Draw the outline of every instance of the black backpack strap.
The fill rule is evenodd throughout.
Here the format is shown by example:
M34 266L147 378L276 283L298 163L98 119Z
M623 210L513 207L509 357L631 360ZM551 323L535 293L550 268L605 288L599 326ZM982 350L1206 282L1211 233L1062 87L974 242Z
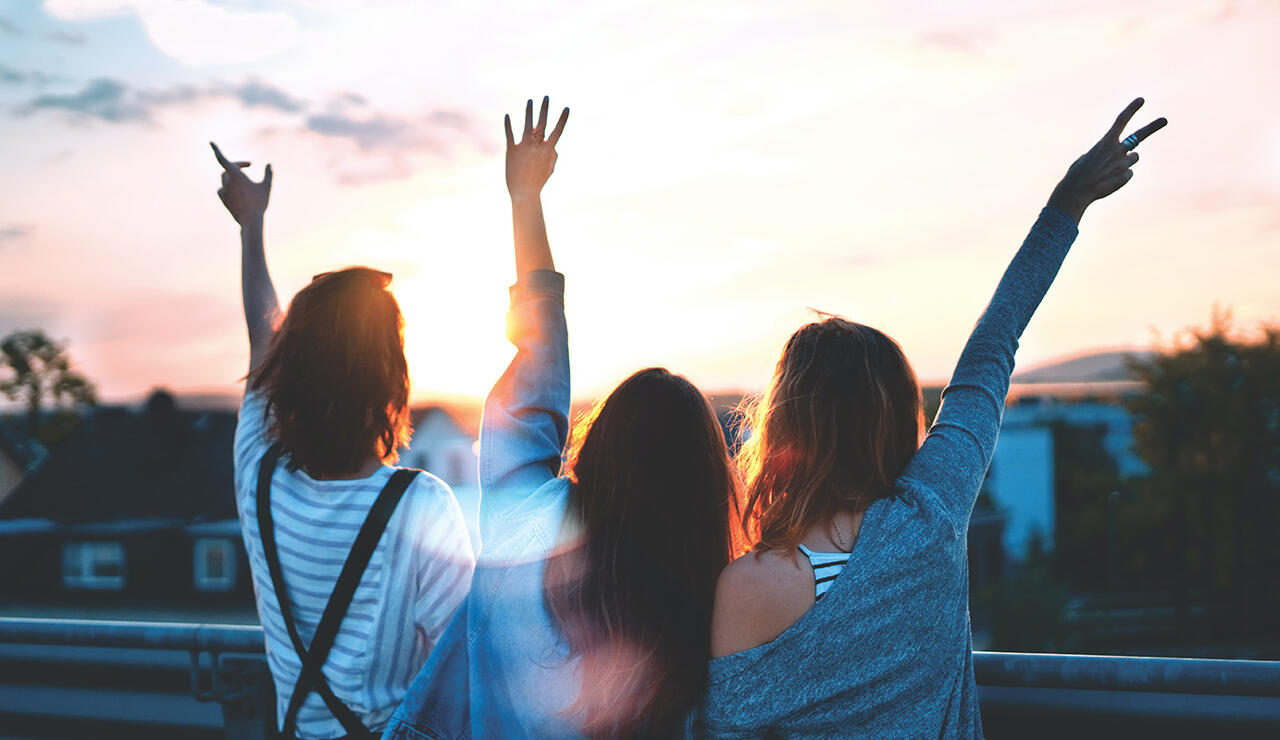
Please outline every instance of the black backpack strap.
M301 670L289 703L282 734L290 737L296 729L297 714L307 695L313 690L320 694L326 706L350 735L369 733L356 714L334 695L321 669L336 639L337 633L365 569L394 510L418 471L398 470L383 488L359 532L320 620L309 650L304 646L298 633L285 587L276 545L270 506L270 482L281 453L279 445L272 445L264 456L259 471L257 495L257 517L266 560L285 626L301 664Z

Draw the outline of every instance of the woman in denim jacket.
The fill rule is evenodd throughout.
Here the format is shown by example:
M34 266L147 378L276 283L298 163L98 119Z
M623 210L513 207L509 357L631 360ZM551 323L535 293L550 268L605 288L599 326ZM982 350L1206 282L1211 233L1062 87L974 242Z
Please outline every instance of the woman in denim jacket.
M685 735L693 706L704 689L710 650L710 618L716 578L734 554L729 522L737 516L735 480L721 428L703 395L688 381L659 368L641 370L623 382L576 427L563 467L562 456L569 434L570 386L563 276L554 270L539 195L556 162L555 146L567 120L568 108L544 139L549 101L544 98L536 126L529 100L522 139L517 144L507 118L506 182L512 199L517 282L511 289L508 335L518 352L486 400L481 431L481 550L470 594L390 724L386 738L554 738L669 737Z

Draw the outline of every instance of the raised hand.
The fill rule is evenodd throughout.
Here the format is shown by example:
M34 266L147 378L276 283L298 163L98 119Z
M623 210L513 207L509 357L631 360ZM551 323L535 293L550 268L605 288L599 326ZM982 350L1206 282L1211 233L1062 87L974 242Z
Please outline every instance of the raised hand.
M273 175L272 166L267 164L262 182L252 182L242 170L251 164L246 161L233 163L226 158L214 143L209 142L217 160L223 168L221 179L222 186L217 192L224 205L236 221L243 227L261 221L268 204Z
M533 99L527 101L523 134L519 143L515 142L509 114L505 117L506 149L506 180L509 192L513 200L539 196L541 190L552 173L557 157L555 146L565 126L569 113L569 108L564 109L551 133L544 137L549 105L549 97L544 97L536 127L533 121Z
M1084 211L1091 203L1107 196L1119 189L1133 177L1132 167L1139 159L1138 154L1132 150L1143 140L1166 125L1166 118L1158 118L1122 140L1121 135L1134 115L1145 101L1138 97L1122 111L1106 134L1087 152L1076 160L1054 190L1048 203L1070 216L1078 222Z

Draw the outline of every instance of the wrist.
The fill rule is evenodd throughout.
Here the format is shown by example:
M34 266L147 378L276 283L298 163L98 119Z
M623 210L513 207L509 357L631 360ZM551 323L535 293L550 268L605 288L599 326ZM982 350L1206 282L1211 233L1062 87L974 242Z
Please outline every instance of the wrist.
M528 205L535 205L540 204L540 190L510 190L510 196L513 206Z
M240 224L242 233L261 233L264 225L264 213L258 213L246 217Z
M1046 205L1055 208L1076 222L1078 225L1087 206L1087 204L1055 190L1048 200Z

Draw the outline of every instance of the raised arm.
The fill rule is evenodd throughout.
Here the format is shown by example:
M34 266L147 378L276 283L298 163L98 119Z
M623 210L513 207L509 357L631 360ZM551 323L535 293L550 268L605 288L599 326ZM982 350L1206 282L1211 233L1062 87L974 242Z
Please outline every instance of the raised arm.
M250 344L250 371L258 367L265 357L281 313L277 296L266 264L263 240L264 216L268 204L273 175L272 166L267 164L262 182L252 182L242 171L250 162L230 162L211 141L210 144L217 160L222 167L222 186L217 192L224 205L240 226L242 251L241 269L243 303Z
M515 259L518 280L511 289L511 302L508 318L508 337L518 352L486 399L481 432L480 475L483 510L509 506L558 474L561 452L567 438L569 409L569 361L563 299L563 276L555 272L542 211L541 191L552 172L557 158L555 147L568 118L567 107L552 132L544 138L549 100L544 98L536 127L532 115L532 100L526 105L524 130L519 144L514 140L509 115L506 119L506 179L512 203Z
M1142 140L1168 123L1161 117L1121 142L1120 134L1144 101L1139 97L1124 110L1107 133L1090 150L1076 160L1054 190L1044 210L1004 274L989 305L979 319L961 355L930 433L904 473L904 477L930 488L944 500L959 531L964 530L992 457L1019 337L1053 281L1074 238L1080 218L1091 203L1113 193L1131 179L1138 156L1132 149Z

